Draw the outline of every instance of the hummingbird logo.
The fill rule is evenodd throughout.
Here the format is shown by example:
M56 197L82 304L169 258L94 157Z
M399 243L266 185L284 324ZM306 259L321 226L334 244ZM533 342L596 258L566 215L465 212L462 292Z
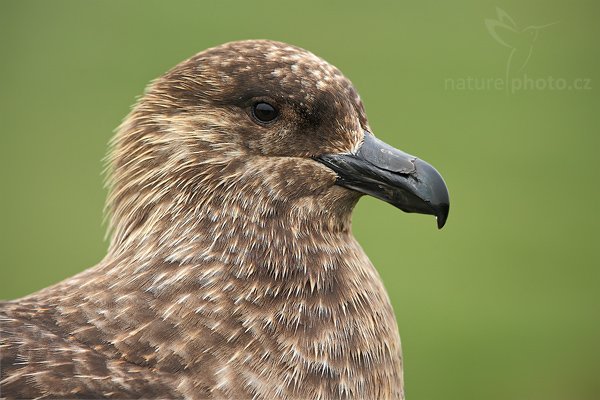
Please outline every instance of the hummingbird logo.
M500 44L510 49L506 69L506 81L511 76L522 71L528 63L532 54L534 44L542 30L550 26L557 24L559 22L554 22L543 25L532 25L521 29L509 15L503 10L497 7L496 9L497 15L497 19L485 19L485 25L491 36Z

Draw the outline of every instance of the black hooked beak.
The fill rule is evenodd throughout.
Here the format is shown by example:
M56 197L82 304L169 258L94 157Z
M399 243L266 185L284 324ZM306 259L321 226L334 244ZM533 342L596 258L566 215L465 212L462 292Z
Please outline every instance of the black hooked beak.
M387 202L406 212L413 212L437 216L437 223L439 230L443 227L447 219L449 211L449 197L448 190L442 177L431 165L413 156L394 148L375 137L372 133L365 131L364 142L355 154L326 154L314 158L337 173L338 177L337 184L344 187L378 198Z

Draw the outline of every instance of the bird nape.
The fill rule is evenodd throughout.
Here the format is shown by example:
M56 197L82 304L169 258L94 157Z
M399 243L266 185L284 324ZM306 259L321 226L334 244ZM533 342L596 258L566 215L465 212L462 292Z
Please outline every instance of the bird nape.
M448 191L439 173L427 163L383 143L372 134L360 98L349 80L336 68L307 51L287 44L264 40L231 42L202 52L179 64L152 84L119 128L110 148L108 205L111 239L107 255L99 264L69 279L20 299L0 303L1 353L0 396L8 398L116 398L273 399L404 398L400 340L393 310L379 275L351 233L349 216L360 195L367 194L382 199L405 211L436 215L440 229L445 223L449 209Z

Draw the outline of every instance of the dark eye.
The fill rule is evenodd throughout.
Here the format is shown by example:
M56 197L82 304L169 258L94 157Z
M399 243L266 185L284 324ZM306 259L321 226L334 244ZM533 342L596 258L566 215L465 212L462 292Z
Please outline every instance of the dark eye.
M262 122L270 122L274 120L279 115L278 111L275 107L268 103L264 102L259 102L255 104L252 109L252 112L255 118Z

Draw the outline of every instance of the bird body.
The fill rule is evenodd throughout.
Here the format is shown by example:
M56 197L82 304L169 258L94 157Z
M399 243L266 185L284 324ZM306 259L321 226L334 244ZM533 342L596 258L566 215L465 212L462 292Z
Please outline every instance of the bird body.
M119 130L111 145L108 210L110 217L111 241L107 255L99 264L71 278L21 299L1 303L1 396L9 398L117 398L264 399L403 398L402 355L395 316L380 277L351 232L350 214L359 197L368 190L373 179L348 183L339 164L362 159L367 142L374 146L362 104L351 83L334 67L303 49L272 41L233 42L197 54L152 83ZM423 204L420 182L438 178L425 171L425 179L415 178L421 171L420 160L410 159L411 170L398 172L387 158L374 158L369 166L408 182L400 194L388 190L379 197L408 211L432 213L445 220L448 204L436 204L437 180ZM385 185L401 185L386 176Z
M99 393L109 393L116 398L137 397L244 398L307 398L348 397L352 393L371 393L378 398L400 397L401 380L400 347L392 308L376 272L349 233L332 231L315 242L321 248L309 247L306 252L286 255L274 252L275 246L254 250L276 253L266 259L272 262L269 270L253 267L255 255L237 255L226 263L213 257L181 263L134 260L128 256L115 257L59 285L2 307L9 317L2 322L4 339L13 345L3 351L3 368L9 377L2 385L5 394L17 387L28 390L20 395L34 398L47 391L54 397L95 397ZM368 374L352 372L356 363L370 369ZM293 269L280 265L280 259L295 260ZM132 267L138 269L134 277L127 273ZM342 243L332 236L348 239Z
M486 19L485 22L486 27L491 36L501 45L510 49L509 55L507 60L505 76L506 82L516 73L520 73L524 70L530 59L532 54L534 45L541 31L557 23L557 22L541 25L532 25L520 28L514 20L509 16L507 12L497 7L496 9L497 19Z

